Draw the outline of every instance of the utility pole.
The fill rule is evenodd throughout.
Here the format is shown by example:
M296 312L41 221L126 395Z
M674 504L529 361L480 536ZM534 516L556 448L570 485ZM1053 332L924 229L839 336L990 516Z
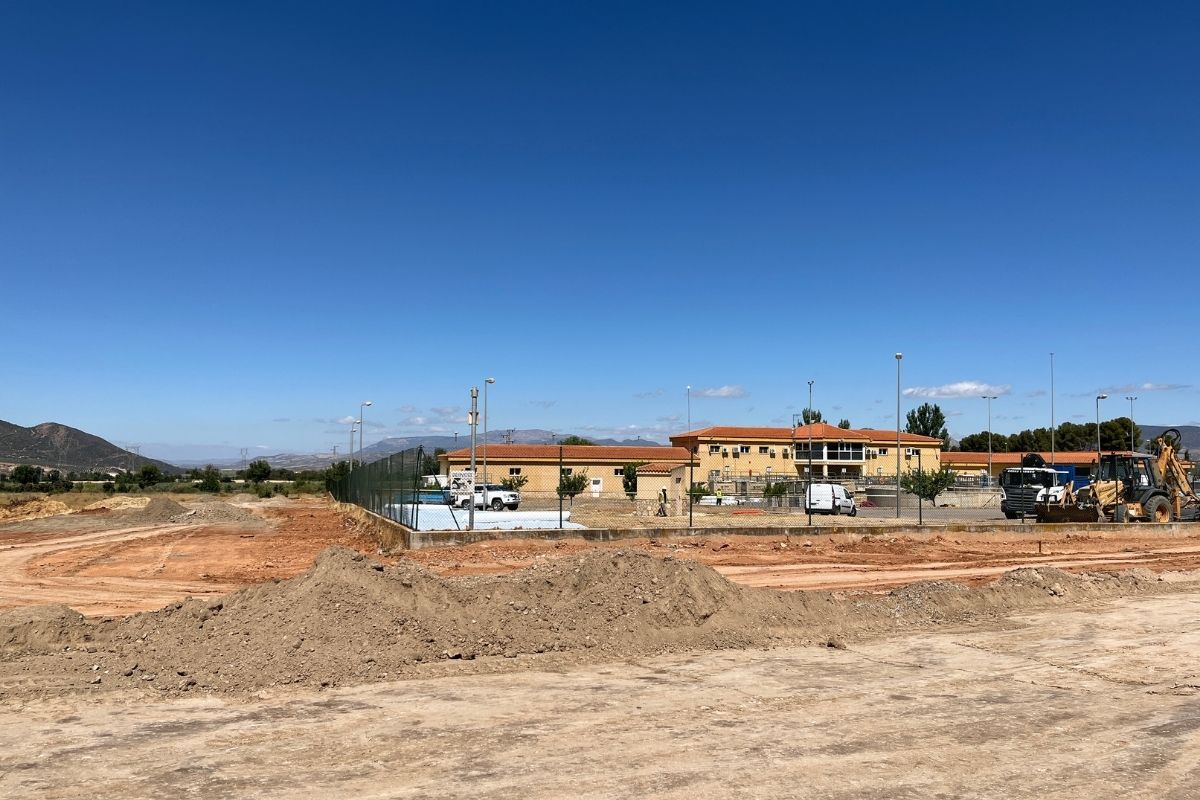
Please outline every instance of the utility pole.
M901 382L901 362L903 357L903 353L897 352L895 356L897 368L896 413L896 474L895 481L896 503L896 518L899 519L901 515L901 494L900 473L901 467L900 438L900 412Z
M814 381L809 379L808 383L809 395L808 402L809 420L805 423L808 430L808 477L809 481L806 490L806 504L808 507L808 526L812 526L811 492L813 467L812 460L812 426L813 422L812 405L812 389Z

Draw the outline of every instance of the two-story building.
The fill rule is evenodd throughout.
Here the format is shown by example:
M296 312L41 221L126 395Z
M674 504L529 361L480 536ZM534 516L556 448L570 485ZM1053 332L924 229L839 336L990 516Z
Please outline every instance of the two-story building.
M900 432L897 452L897 432L877 429L842 429L822 422L792 428L715 426L670 436L671 444L695 455L695 480L713 482L805 478L811 465L814 479L846 480L868 477L895 477L898 451L901 474L914 470L920 465L925 469L939 469L941 439Z

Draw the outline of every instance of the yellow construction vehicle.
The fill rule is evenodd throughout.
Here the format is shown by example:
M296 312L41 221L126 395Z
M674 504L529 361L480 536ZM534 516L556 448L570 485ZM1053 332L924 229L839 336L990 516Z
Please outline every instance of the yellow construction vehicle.
M1042 496L1034 507L1038 522L1148 521L1160 523L1200 519L1200 499L1190 484L1187 474L1178 457L1180 433L1177 429L1167 429L1154 443L1154 454L1132 452L1102 454L1097 479L1077 492L1069 484L1058 497Z

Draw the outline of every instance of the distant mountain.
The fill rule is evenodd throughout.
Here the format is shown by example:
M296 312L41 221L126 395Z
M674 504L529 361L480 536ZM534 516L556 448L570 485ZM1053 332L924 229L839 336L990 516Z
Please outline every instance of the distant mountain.
M355 457L369 463L403 451L421 447L431 456L439 447L448 451L470 446L470 435L449 436L433 435L387 438L364 447L361 457L356 450ZM331 453L298 454L294 453L280 453L272 455L255 454L247 459L265 459L272 467L296 470L325 469L335 461ZM488 444L551 444L569 435L538 429L488 431ZM192 459L180 461L183 466L202 466L209 464L226 468L239 468L242 463L241 457L200 460ZM589 439L597 445L612 446L665 446L657 442L643 439L614 440L616 439ZM340 449L336 460L346 460L347 454ZM481 431L477 437L477 446L485 441Z
M0 466L8 467L25 464L66 471L86 471L116 469L140 469L141 465L152 464L165 472L178 473L181 469L165 462L140 456L119 447L99 437L59 423L48 422L27 428L0 420Z
M1166 430L1173 427L1179 430L1181 435L1181 449L1192 451L1192 455L1200 455L1200 426L1189 426L1185 425L1171 426L1150 425L1137 423L1140 428L1144 442L1151 442Z
M438 448L452 450L471 446L469 435L455 436L400 437L385 439L364 448L362 452L362 459L368 462L420 446L431 454ZM552 444L573 434L559 433L538 429L488 431L487 444ZM610 438L596 439L584 436L595 444L603 446L665 446L660 443L644 439L615 440ZM477 446L485 441L483 434L479 432L477 436Z

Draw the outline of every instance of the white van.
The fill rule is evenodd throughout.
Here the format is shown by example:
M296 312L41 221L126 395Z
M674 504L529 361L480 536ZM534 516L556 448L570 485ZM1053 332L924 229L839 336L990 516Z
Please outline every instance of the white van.
M808 488L805 510L817 513L826 513L836 515L844 512L850 516L856 516L857 508L853 498L842 485L830 483L814 483Z

